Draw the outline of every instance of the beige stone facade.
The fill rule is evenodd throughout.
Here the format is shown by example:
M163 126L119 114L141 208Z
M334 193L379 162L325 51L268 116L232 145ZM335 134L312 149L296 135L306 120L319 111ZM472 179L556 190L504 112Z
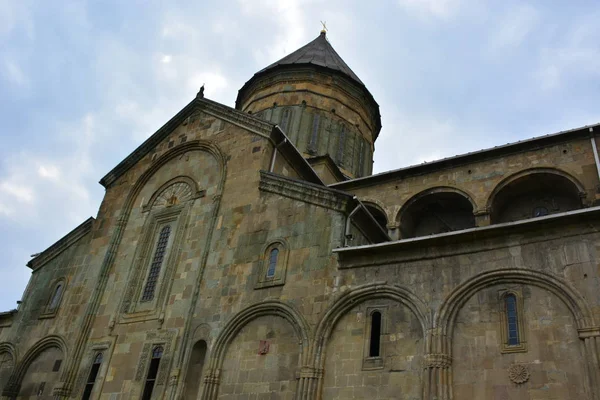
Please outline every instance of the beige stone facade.
M372 151L380 126L378 107L364 86L341 61L307 63L297 56L294 63L278 65L257 74L244 87L235 110L204 98L203 92L100 181L107 190L98 213L31 261L32 277L18 309L0 314L0 387L4 399L111 399L519 399L600 399L600 209L597 205L599 167L593 126L371 176ZM340 159L330 149L339 149L339 130L318 130L318 146L308 150L314 127L296 112L313 107L329 125L342 124L367 145L343 146ZM330 51L323 35L308 49L312 55ZM281 126L286 109L291 119Z

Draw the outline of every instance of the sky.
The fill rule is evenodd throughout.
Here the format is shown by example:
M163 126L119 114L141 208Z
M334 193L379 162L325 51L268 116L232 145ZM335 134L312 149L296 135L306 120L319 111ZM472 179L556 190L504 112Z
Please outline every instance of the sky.
M371 2L342 0L204 0L200 1L104 0L57 1L0 0L0 147L0 311L14 309L32 272L24 264L92 215L96 216L105 191L98 181L190 101L204 82L206 97L232 107L238 90L254 73L319 36L322 21L326 21L330 43L371 91L381 109L383 127L375 148L375 173L600 122L600 3L596 0L513 1L459 0L380 0Z

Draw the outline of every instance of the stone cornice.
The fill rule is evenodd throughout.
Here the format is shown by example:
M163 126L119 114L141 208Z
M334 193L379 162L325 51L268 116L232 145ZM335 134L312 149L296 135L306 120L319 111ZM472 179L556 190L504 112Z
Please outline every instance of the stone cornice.
M597 233L600 229L600 207L594 207L520 221L467 229L463 230L384 243L369 245L334 249L333 252L338 254L340 261L340 269L382 265L419 260L435 259L465 254L471 254L511 247L518 243L519 246L557 239Z
M85 221L62 238L27 263L28 267L34 270L38 269L67 249L85 235L90 232L95 219L92 216Z
M346 212L348 204L352 199L351 195L335 190L330 189L325 186L320 186L313 184L278 175L264 171L260 171L260 177L259 190L276 194L293 199L330 209L342 212Z

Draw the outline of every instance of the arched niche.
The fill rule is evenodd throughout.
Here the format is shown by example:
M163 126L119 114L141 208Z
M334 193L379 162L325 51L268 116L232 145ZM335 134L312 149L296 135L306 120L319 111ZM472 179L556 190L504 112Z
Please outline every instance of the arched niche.
M582 208L582 200L580 194L584 192L582 186L572 177L564 172L552 169L535 169L521 172L506 179L498 185L492 193L488 202L491 223L502 223L555 214Z
M33 357L24 373L20 386L18 398L23 399L50 400L54 399L53 392L54 387L60 382L60 374L66 361L62 351L59 347L51 346L42 350Z
M373 297L356 304L338 319L328 339L325 349L323 384L321 395L323 399L340 400L351 398L372 399L382 399L401 398L412 399L420 398L422 391L423 358L425 349L424 333L418 317L408 306L394 299Z
M461 191L451 188L434 188L418 194L409 200L401 209L399 215L400 234L402 238L408 238L449 232L475 227L474 204L470 197Z
M203 374L208 348L207 344L205 340L199 340L193 345L190 357L186 374L185 391L185 399L198 399L203 379Z
M553 293L540 287L514 283L482 287L463 304L456 317L452 342L453 394L455 399L491 399L502 398L520 400L529 400L546 387L551 392L551 398L564 399L590 399L582 344L577 331L577 323L567 305ZM501 333L509 328L502 317L504 304L503 292L507 290L521 294L523 307L517 311L523 316L518 320L523 324L518 328L524 333L520 338L527 346L512 351L510 346L506 346Z
M0 395L9 381L9 379L13 372L16 360L15 361L14 352L12 346L0 344Z
M295 398L298 383L296 378L301 369L302 348L293 326L282 317L274 315L263 315L249 322L241 328L228 347L222 364L220 385L218 399L238 399L246 396L262 398Z

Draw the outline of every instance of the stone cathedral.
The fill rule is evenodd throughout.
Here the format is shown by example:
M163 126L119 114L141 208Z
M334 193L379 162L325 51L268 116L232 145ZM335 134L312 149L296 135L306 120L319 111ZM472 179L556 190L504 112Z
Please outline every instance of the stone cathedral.
M363 82L336 53L323 31L315 40L253 75L239 91L234 109L204 98L203 88L191 102L100 180L106 191L98 212L27 263L33 275L17 309L0 313L0 388L3 399L203 400L319 399L494 400L600 400L600 206L600 164L596 134L599 124L372 175L373 149L381 127L379 106Z

